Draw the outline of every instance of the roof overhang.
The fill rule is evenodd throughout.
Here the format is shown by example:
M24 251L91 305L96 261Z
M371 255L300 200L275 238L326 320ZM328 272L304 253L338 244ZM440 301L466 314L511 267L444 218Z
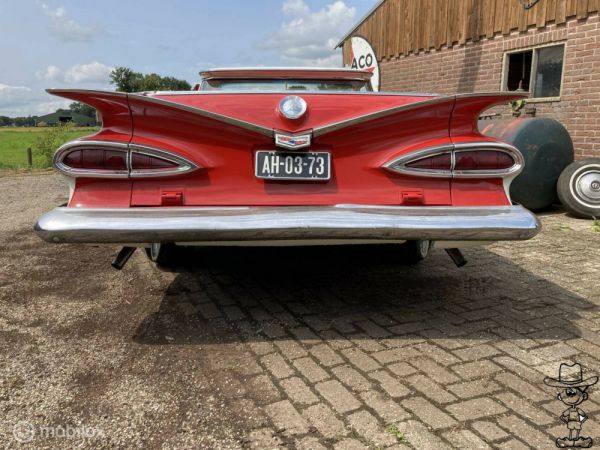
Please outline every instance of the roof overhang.
M367 20L386 0L379 0L357 23L337 44L334 49L340 48L343 44L361 24Z

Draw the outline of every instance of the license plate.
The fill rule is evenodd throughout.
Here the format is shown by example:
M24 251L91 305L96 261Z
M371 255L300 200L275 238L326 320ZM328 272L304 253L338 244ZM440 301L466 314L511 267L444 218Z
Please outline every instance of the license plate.
M324 152L287 152L265 151L257 151L255 161L255 174L257 178L266 179L297 180L330 180L330 153Z

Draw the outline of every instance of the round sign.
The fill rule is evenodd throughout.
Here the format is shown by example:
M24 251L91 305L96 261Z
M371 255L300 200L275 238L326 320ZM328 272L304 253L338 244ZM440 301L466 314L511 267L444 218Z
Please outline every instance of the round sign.
M374 91L379 91L380 79L380 75L379 64L375 52L369 42L365 39L361 37L351 37L351 68L359 70L367 70L373 74L371 78L371 83Z

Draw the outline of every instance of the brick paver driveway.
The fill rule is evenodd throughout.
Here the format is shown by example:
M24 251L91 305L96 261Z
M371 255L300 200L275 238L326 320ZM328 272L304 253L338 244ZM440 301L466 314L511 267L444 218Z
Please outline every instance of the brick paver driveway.
M390 448L442 449L449 448L554 448L554 440L568 433L557 417L567 408L556 399L556 390L543 384L544 376L557 377L560 362L579 362L588 373L600 374L600 268L600 233L593 231L591 222L575 219L557 211L541 216L545 231L531 242L496 244L464 251L470 265L458 270L440 249L417 268L395 265L393 252L370 248L214 249L197 251L193 267L180 273L158 273L138 254L122 273L112 273L107 264L114 248L60 247L62 257L75 257L75 263L47 257L58 248L36 241L23 222L11 236L25 236L28 252L38 253L43 264L64 268L54 274L60 281L49 282L48 269L30 268L34 274L45 273L44 283L54 296L63 294L73 271L89 282L100 274L107 280L94 294L104 309L86 309L63 320L62 339L86 339L105 348L112 362L128 351L143 364L124 375L123 363L112 363L94 383L74 372L55 382L80 389L85 399L66 405L61 418L78 417L111 430L112 422L95 419L101 395L89 395L88 388L115 396L114 402L150 411L159 399L164 410L147 422L137 416L89 447L118 442L140 443L149 448L190 447L335 449ZM590 399L581 405L591 418L583 427L583 435L600 438L600 394L590 389ZM123 401L131 375L166 390L177 384L182 393L165 401L159 389L131 390ZM204 440L203 435L220 428L233 430L230 440ZM4 412L6 421L22 419L27 407L18 405ZM213 416L210 427L186 426L192 416ZM116 419L129 417L126 408L114 406L109 409ZM49 199L32 208L31 218L56 199L43 193ZM185 430L190 440L175 436L172 429ZM150 440L140 430L142 425L155 432ZM9 243L13 258L24 249ZM19 262L12 261L13 273L19 273ZM117 300L105 292L117 289ZM209 380L203 391L194 386ZM102 322L103 315L118 325ZM158 361L167 357L170 368ZM74 363L62 356L67 368Z

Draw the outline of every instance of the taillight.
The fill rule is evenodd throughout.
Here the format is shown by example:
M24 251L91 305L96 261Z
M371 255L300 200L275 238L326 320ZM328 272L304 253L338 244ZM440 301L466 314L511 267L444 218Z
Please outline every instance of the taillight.
M76 169L105 170L120 170L127 171L127 151L92 149L86 149L84 150L75 150L67 154L62 161L64 165Z
M165 159L142 154L132 154L131 161L131 169L134 170L166 169L178 167L178 164L174 162Z
M517 174L522 170L524 162L522 156L518 150L510 145L497 142L470 142L418 151L402 156L384 165L385 169L414 176L457 178L471 177L476 178L494 178L510 176Z
M176 175L194 170L199 167L184 158L165 151L153 148L131 144L100 141L73 141L59 148L54 157L54 166L59 170L67 175L76 177L105 178L134 178Z
M198 166L186 159L178 155L158 149L134 144L130 144L130 177L135 178L145 178L152 177L171 176L189 172L196 170Z
M421 158L411 162L405 164L406 168L407 167L424 170L451 170L452 162L451 153L445 153L443 154Z
M468 150L466 151L459 151L455 152L455 157L454 170L465 171L494 170L508 169L514 165L515 161L512 156L505 152L494 150Z

